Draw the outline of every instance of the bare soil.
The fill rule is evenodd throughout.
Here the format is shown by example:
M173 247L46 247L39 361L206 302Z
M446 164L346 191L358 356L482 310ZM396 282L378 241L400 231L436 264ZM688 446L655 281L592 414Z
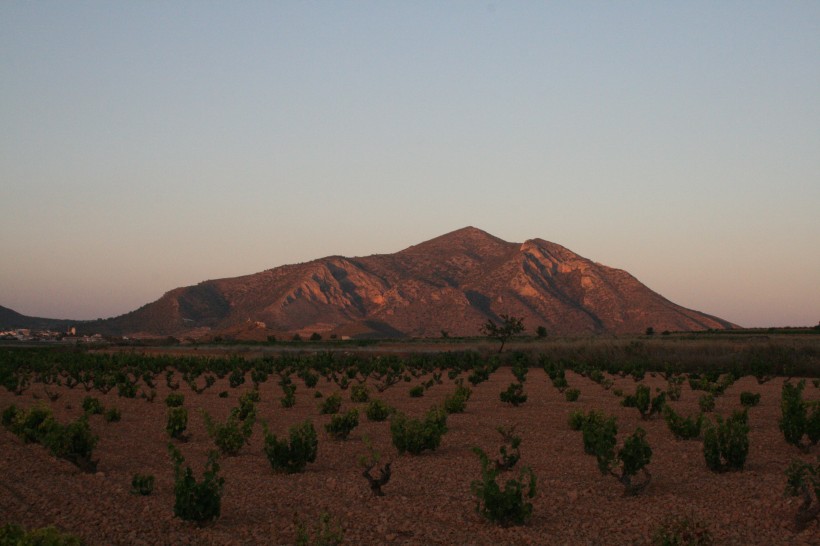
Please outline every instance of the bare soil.
M712 474L704 463L701 441L676 441L661 418L642 421L636 409L620 407L618 396L587 379L567 371L569 384L582 390L578 402L567 402L539 368L530 371L524 387L529 400L518 408L500 403L499 395L514 379L509 369L502 368L475 389L464 414L451 415L440 449L417 456L397 454L390 441L389 424L368 422L362 409L360 424L346 441L333 441L323 430L331 416L318 414L319 399L297 379L297 405L287 409L280 407L281 391L273 376L262 386L259 413L277 434L286 434L289 427L309 417L319 432L319 458L300 475L274 474L265 456L260 425L238 456L219 459L225 482L221 518L203 529L174 517L173 470L167 447L165 396L171 392L161 380L155 402L117 397L116 388L107 394L59 387L60 399L50 403L39 383L20 396L0 391L0 409L13 403L25 408L39 402L50 405L61 421L79 417L83 397L90 394L122 411L122 422L106 423L100 415L91 417L92 428L100 438L95 454L99 462L97 474L86 474L35 444L25 445L7 430L0 430L0 524L12 522L31 528L53 525L93 544L293 544L296 536L296 518L314 527L324 511L342 525L345 544L646 544L665 517L688 514L708 525L716 544L820 544L818 522L797 534L792 521L800 500L784 496L785 470L792 458L814 461L820 449L806 455L785 442L778 428L781 378L759 386L752 376L739 380L717 399L716 413L725 415L738 408L740 391L760 392L761 405L750 409L750 451L744 471ZM469 483L480 476L480 463L470 449L476 445L495 456L501 442L498 425L515 425L523 440L521 465L531 466L539 481L531 523L503 529L479 517ZM594 457L584 454L580 432L571 431L566 421L571 410L598 408L618 417L620 436L643 426L654 454L649 468L654 480L639 497L623 497L623 487L612 477L600 475ZM212 443L197 410L204 409L217 419L225 419L241 393L251 389L250 382L231 390L225 377L199 396L182 385L189 414L190 441L177 444L199 478ZM421 416L431 405L440 404L455 387L447 380L413 399L407 391L420 380L399 383L383 393L371 393L412 416ZM363 437L368 436L385 460L393 460L393 479L384 487L385 497L373 497L356 460L366 452ZM136 472L157 477L153 495L143 497L130 494L130 481ZM670 403L679 414L696 413L700 394L684 384L681 400ZM615 378L614 388L634 393L635 382L630 378ZM327 396L339 388L321 378L317 389ZM804 397L820 400L820 390L808 383ZM667 385L660 375L643 380L653 388ZM343 410L355 405L343 391ZM230 393L226 400L217 396L224 389Z

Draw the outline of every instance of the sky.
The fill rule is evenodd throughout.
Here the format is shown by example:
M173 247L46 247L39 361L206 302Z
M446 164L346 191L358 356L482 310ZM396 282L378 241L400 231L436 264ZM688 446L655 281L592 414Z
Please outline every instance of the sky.
M0 1L0 304L27 315L79 319L107 318L131 311L178 287L333 255L359 256L396 251L468 225L515 243L536 237L557 243L591 260L625 270L673 302L749 327L816 325L820 317L820 1L631 2L326 2L316 1L36 2Z

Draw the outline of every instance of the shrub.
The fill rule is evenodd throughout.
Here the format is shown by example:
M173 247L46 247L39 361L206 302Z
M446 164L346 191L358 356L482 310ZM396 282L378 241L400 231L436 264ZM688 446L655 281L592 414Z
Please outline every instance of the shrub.
M701 411L705 413L714 411L715 407L715 400L714 395L710 393L706 393L699 398L699 406Z
M478 498L476 508L477 512L490 521L503 526L518 525L524 524L530 519L532 512L532 503L526 500L535 497L536 489L536 478L529 466L521 469L518 479L508 479L503 489L497 484L496 479L499 471L480 448L472 449L480 459L482 470L481 480L471 481L471 492Z
M283 408L289 408L293 407L296 403L296 396L295 398L296 386L294 385L287 385L282 387L284 395L280 400L280 403Z
M229 376L229 386L232 388L237 388L245 382L245 374L243 370L238 369L233 370Z
M538 361L550 379L554 379L559 375L564 375L564 370L563 366L559 365L548 358L547 355L541 355Z
M594 367L587 371L586 376L591 380L603 386L608 389L611 385L611 381L607 378L602 370Z
M561 375L551 380L554 387L560 392L564 392L568 387L568 382L565 376Z
M795 516L795 525L798 531L805 529L809 523L820 515L820 458L816 466L797 460L792 461L786 471L787 481L786 494L790 496L802 496L802 501Z
M446 397L444 403L444 409L447 414L460 413L464 412L467 402L471 396L472 392L470 388L463 385L463 382L460 381L454 392Z
M22 410L13 405L7 408L3 413L3 423L10 431L20 438L26 443L41 443L50 429L54 422L53 416L50 408L39 404L26 410Z
M218 397L221 398L228 398L229 394L228 391L221 391L218 393Z
M240 402L243 400L247 400L251 402L258 403L261 399L261 395L258 389L254 388L254 389L248 391L241 396L240 397Z
M181 407L170 407L168 411L166 425L166 431L171 438L182 440L186 438L185 432L187 428L188 416L187 408Z
M380 399L372 399L365 408L365 413L369 421L380 422L384 421L393 413L394 409Z
M683 417L674 412L670 406L666 406L663 411L664 418L670 430L677 439L687 440L697 438L700 436L703 420L703 416L700 412L695 416L691 415Z
M350 383L349 378L346 376L341 376L341 378L336 378L334 374L334 379L339 387L343 390L345 390L349 387Z
M318 374L308 370L305 371L298 375L304 381L306 388L313 388L317 385L319 378Z
M379 463L381 456L373 447L369 437L365 436L364 443L368 450L367 455L360 456L359 461L360 465L364 468L362 475L367 481L374 496L385 496L381 488L388 483L391 477L391 462L388 462L379 469L379 476L375 477L371 474L371 470Z
M219 423L213 420L208 413L203 410L202 414L208 434L223 455L234 456L238 454L243 445L250 442L250 438L252 434L252 427L255 420L254 416L248 416L244 421L239 419L238 415L238 411L234 410L224 423Z
M86 414L93 415L98 415L103 413L104 409L103 405L97 397L87 396L83 399L81 407Z
M740 393L740 403L745 407L753 407L759 405L761 395L758 393L753 393L745 391Z
M622 468L620 477L613 473L621 482L624 485L626 494L636 494L642 490L648 484L651 477L645 467L651 461L652 451L645 438L645 431L639 427L633 434L624 440L623 447L619 450L617 459L620 460ZM645 481L637 484L633 483L632 479L641 470L645 476Z
M13 423L15 423L19 416L21 411L16 405L12 404L4 409L2 413L2 418L0 418L0 421L5 428L10 429L12 428Z
M669 400L676 401L680 399L682 392L682 383L684 380L684 376L678 376L669 379L667 384L667 388L666 393Z
M485 381L489 378L489 373L480 368L475 368L467 377L468 380L474 387L481 383Z
M55 420L50 409L44 406L38 405L24 411L13 405L3 410L2 419L4 426L27 443L40 443L50 450L53 455L70 461L84 471L93 471L96 467L96 462L91 460L91 453L98 440L91 432L86 415L67 425L62 425Z
M270 433L266 423L263 423L264 437L264 450L273 470L277 472L296 473L304 471L307 464L315 461L318 448L318 441L314 425L307 419L302 423L291 427L289 431L289 441L284 439L278 440L276 435Z
M73 535L62 533L54 527L50 526L36 529L29 531L25 531L21 526L13 524L7 524L0 528L0 545L7 546L80 546L84 544L82 540Z
M656 397L652 398L650 388L643 384L639 384L636 388L635 394L628 396L623 400L622 405L626 407L635 407L641 415L642 419L648 419L661 411L665 405L666 397L666 392L660 392Z
M809 441L812 445L816 445L820 440L820 402L814 402L812 406L811 413L808 415L806 427L806 433Z
M251 390L243 394L239 397L237 407L231 410L231 415L240 421L254 420L256 416L256 404L260 399L259 391L255 390Z
M581 431L586 416L583 410L576 410L571 412L568 419L568 423L571 430L577 431Z
M127 381L127 380L116 384L117 388L118 396L128 398L135 398L137 394L137 386L135 382Z
M572 389L567 389L564 393L566 400L570 402L573 402L577 401L580 395L580 390L576 388L570 388Z
M341 407L342 401L340 393L334 393L323 400L323 401L320 405L320 414L337 414Z
M720 376L719 372L710 372L701 377L696 374L689 375L689 383L692 390L702 390L716 396L722 395L728 387L734 383L735 379L734 375L730 373Z
M653 533L651 545L655 546L711 546L713 542L708 526L692 514L688 515L667 517Z
M715 472L721 472L729 470L742 470L749 450L747 414L745 410L741 412L737 411L724 420L720 416L716 416L716 424L706 419L706 428L704 434L704 455L708 468Z
M495 462L495 466L497 470L502 471L511 470L520 459L520 450L521 438L515 434L515 425L508 427L500 426L496 429L501 435L504 442L499 449L500 456Z
M49 449L53 455L71 462L84 471L91 472L95 471L97 463L91 459L93 450L99 439L91 430L86 414L78 419L65 425L52 421L42 441L43 445Z
M647 486L651 480L651 476L646 467L651 459L652 451L646 440L646 432L640 427L630 436L625 439L621 448L616 454L615 450L617 441L617 426L615 417L608 417L601 413L593 410L588 413L584 420L581 428L583 437L585 453L596 456L598 467L602 474L608 474L617 478L624 487L624 494L629 495L636 495ZM639 482L633 481L640 471L645 478Z
M350 396L350 400L355 403L363 403L368 402L369 398L369 390L367 386L363 384L352 385Z
M809 446L817 444L820 439L820 402L807 402L802 399L802 392L805 386L805 379L795 385L788 381L783 384L781 395L781 417L779 426L787 442L807 451ZM803 436L808 436L808 443L803 442Z
M325 427L327 432L334 438L338 440L343 440L347 438L352 430L358 426L359 422L359 414L358 409L354 408L343 414L337 414L333 415L330 422Z
M136 474L132 477L131 488L131 493L144 496L150 495L153 491L155 479L153 475L148 475Z
M214 385L216 380L215 376L211 374L206 374L204 377L205 384L201 387L198 387L196 383L196 377L190 376L184 376L184 378L191 389L197 394L202 394L206 390Z
M400 454L407 452L414 455L419 454L425 450L436 450L440 444L442 437L447 432L446 420L448 414L441 408L433 407L428 411L423 420L409 418L404 414L399 412L394 414L390 423L390 430L393 444Z
M118 408L112 407L106 410L103 417L106 422L119 422L121 419L121 412Z
M523 383L526 381L526 377L528 372L528 369L526 360L516 360L516 361L511 368L512 373L519 383Z
M781 392L781 417L779 426L787 442L794 445L800 445L806 426L806 409L805 404L802 398L802 392L805 386L805 382L801 380L796 386L788 381L784 382Z
M418 398L423 396L425 390L423 385L417 385L409 389L409 395L414 398Z
M152 403L156 397L157 393L156 389L151 389L147 391L149 392L144 391L144 390L140 392L140 397L147 401L147 402Z
M714 384L710 390L713 394L722 395L728 387L730 387L735 381L735 376L731 373L727 373L722 377Z
M182 466L185 462L183 457L177 448L170 443L168 447L174 466L174 492L175 498L174 515L186 521L192 521L201 526L219 517L221 509L221 498L224 486L224 478L219 477L218 453L212 450L209 455L202 481L197 482L190 467L186 467L183 472Z
M166 384L171 390L175 390L179 389L180 385L178 381L174 382L173 379L174 373L172 370L168 370L165 376L166 380Z
M508 387L506 391L501 392L499 396L501 401L517 407L527 401L527 396L524 392L522 383L511 383Z
M296 530L295 546L338 546L342 544L344 535L342 526L327 513L323 512L320 516L318 523L311 532L303 521L298 519L295 520Z
M184 402L184 394L174 392L169 394L166 398L165 403L169 408L174 407L181 407Z
M614 440L617 433L617 426L615 417L608 417L602 412L594 410L590 410L583 418L581 425L583 444L585 454L594 455L607 449L614 451L615 442Z
M466 400L463 396L459 396L456 392L447 396L444 401L443 406L444 411L448 414L461 413L465 412L466 406Z

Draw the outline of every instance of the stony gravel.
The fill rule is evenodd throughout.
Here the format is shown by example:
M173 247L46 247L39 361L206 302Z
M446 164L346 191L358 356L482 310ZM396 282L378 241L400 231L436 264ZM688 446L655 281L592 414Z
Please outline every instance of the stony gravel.
M297 405L286 410L279 405L281 392L273 377L263 385L259 413L276 433L285 433L290 425L311 417L319 432L319 458L300 475L274 475L264 454L261 428L257 425L251 443L235 457L223 457L220 461L226 482L220 519L203 529L173 517L173 475L167 448L164 398L170 391L160 380L156 401L119 398L114 390L105 395L61 387L59 400L50 403L39 383L20 396L0 391L0 409L13 403L25 408L39 401L50 405L60 420L78 417L82 398L89 393L122 410L122 422L106 423L100 415L91 417L92 429L101 437L95 455L100 460L97 474L85 474L67 462L53 458L41 445L25 445L7 430L0 430L0 523L15 522L29 528L51 525L80 536L90 544L293 544L297 519L314 526L325 511L341 524L346 544L645 544L662 520L669 515L691 514L708 525L717 544L820 544L818 522L798 534L791 524L799 499L784 496L784 471L793 457L813 462L819 450L806 454L786 444L777 426L782 378L760 385L751 376L737 381L717 402L717 413L726 414L739 407L739 392L746 390L763 394L760 405L750 410L750 453L744 472L712 474L705 465L700 441L676 441L661 418L642 422L636 409L620 407L618 396L585 378L568 372L569 385L582 390L579 402L567 402L539 368L530 371L524 388L530 400L518 408L501 404L498 394L514 379L509 369L502 369L476 388L464 414L451 415L441 449L418 456L398 456L390 441L388 423L371 423L363 416L347 441L332 441L323 430L331 416L319 414L314 392L297 379ZM480 476L480 464L470 448L476 445L494 454L500 444L498 425L515 425L523 440L521 464L531 466L539 480L531 523L522 527L499 528L478 516L469 483ZM639 497L625 498L616 479L599 474L594 458L583 453L581 434L570 430L566 419L573 409L599 408L617 416L621 434L643 426L653 450L651 484ZM229 389L226 378L199 396L183 385L191 440L177 444L199 478L211 444L198 409L224 420L240 393L250 389L249 381L237 389ZM416 399L407 394L413 383L401 383L376 396L414 416L420 416L454 389L447 379ZM372 497L356 460L365 453L364 436L393 464L393 478L384 488L386 497ZM130 481L135 472L156 476L155 492L146 498L130 494ZM682 399L671 404L681 414L696 412L699 393L684 385ZM615 388L635 392L632 378L615 378ZM317 388L326 396L339 389L322 379ZM644 381L653 388L666 386L663 378L647 376ZM808 383L805 398L820 399L820 390ZM343 410L354 405L345 391ZM229 399L218 398L221 390L230 390Z

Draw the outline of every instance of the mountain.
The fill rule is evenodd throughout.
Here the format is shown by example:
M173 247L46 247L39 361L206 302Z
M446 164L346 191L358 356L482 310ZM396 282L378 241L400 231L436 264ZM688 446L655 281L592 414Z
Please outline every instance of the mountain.
M332 256L297 265L286 265L251 275L203 282L197 285L172 290L156 301L119 317L87 324L101 333L189 336L216 335L263 339L268 335L291 337L294 333L363 337L440 337L443 330L454 336L474 336L488 319L498 321L501 313L521 317L529 333L543 325L550 334L608 333L639 333L651 326L657 331L680 331L733 328L730 322L676 305L643 285L627 272L595 263L557 244L540 239L512 244L470 226L394 253L353 258Z

